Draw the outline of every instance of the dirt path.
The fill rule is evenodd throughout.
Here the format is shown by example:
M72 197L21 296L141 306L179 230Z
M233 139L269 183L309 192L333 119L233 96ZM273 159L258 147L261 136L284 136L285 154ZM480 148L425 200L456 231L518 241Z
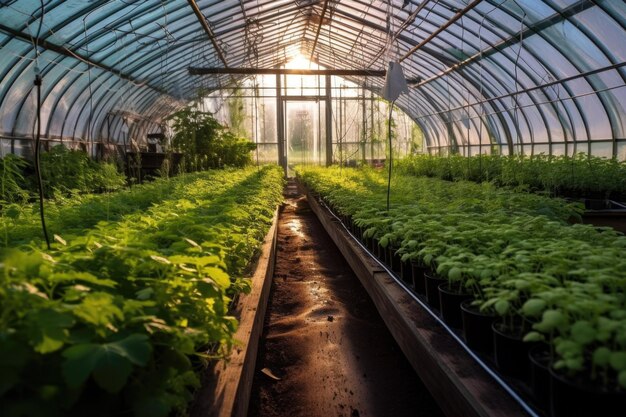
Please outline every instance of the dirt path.
M290 417L299 416L314 417L359 416L363 417L442 416L441 412L411 367L388 331L367 294L309 207L307 201L292 188L288 190L287 203L279 221L277 261L270 302L257 362L249 416L270 417ZM275 380L260 371L266 367L281 380Z

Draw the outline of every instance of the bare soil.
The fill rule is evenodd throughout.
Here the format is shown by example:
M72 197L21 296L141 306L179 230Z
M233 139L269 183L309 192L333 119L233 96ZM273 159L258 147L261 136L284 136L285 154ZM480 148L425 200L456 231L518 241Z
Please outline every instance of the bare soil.
M250 406L249 416L270 417L305 416L310 417L361 416L393 417L412 416L443 416L440 410L404 356L389 332L368 295L310 208L306 200L292 186L288 191L286 203L279 220L277 260L269 306L258 356ZM264 369L280 379L276 380L262 371Z

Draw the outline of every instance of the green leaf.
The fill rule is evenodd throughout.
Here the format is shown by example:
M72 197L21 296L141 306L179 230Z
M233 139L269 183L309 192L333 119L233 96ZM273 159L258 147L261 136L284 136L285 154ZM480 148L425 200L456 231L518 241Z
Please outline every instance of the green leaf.
M534 298L526 301L522 307L522 311L525 315L533 317L538 316L542 313L546 306L546 303L543 299Z
M110 393L115 393L121 390L124 386L132 370L132 366L128 359L121 356L109 345L107 349L103 347L103 353L99 359L94 369L93 374L94 379L99 386Z
M543 341L546 339L545 338L542 334L537 332L531 331L524 336L523 341L526 342L538 342Z
M141 334L132 334L124 339L116 342L110 343L107 346L121 356L133 363L140 366L145 366L149 360L152 352L152 348L148 336Z
M72 388L77 388L85 382L94 369L100 358L103 352L100 346L96 344L81 344L70 347L63 352L63 355L66 359L62 366L62 372L66 382Z
M50 309L40 309L28 314L28 334L35 351L44 354L50 353L59 349L63 346L69 335L68 329L74 325L75 321L69 314L63 313Z
M562 325L566 322L566 317L561 311L552 309L544 311L542 318L542 321L534 326L538 330L544 332L548 332L553 330Z
M494 307L497 313L502 316L506 315L509 310L510 306L510 305L509 301L505 300L500 300L495 303Z
M626 352L624 351L620 351L616 352L612 352L610 357L609 362L612 368L619 372L624 371L626 370Z
M461 280L462 276L462 272L460 268L456 267L452 267L448 272L448 278L452 281L457 281Z
M571 328L571 334L574 340L582 344L587 344L591 342L595 339L596 335L596 330L588 321L580 320L573 324Z
M608 365L611 357L611 350L606 347L603 346L596 349L593 354L593 362L598 366L599 366L603 367Z
M202 270L219 286L224 289L230 287L230 279L228 274L222 270L218 268L212 267L206 267Z

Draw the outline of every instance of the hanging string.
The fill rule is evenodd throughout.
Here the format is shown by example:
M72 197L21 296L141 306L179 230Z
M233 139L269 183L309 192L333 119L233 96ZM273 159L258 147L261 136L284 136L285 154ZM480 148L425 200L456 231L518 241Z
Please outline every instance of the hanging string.
M47 249L51 249L50 241L45 221L44 198L40 161L41 133L41 87L43 79L38 64L39 51L38 46L38 42L41 32L45 11L45 5L43 0L41 0L41 15L38 29L34 44L36 60L35 61L35 78L34 85L36 86L37 100L37 112L36 119L37 127L35 143L35 171L37 179L39 198L40 219L43 232L46 243Z

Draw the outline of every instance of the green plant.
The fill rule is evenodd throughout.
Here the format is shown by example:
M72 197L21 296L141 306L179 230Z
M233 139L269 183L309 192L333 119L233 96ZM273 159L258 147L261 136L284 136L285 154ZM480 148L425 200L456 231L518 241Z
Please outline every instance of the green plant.
M185 164L188 171L195 171L210 168L219 168L227 166L243 167L251 162L251 151L257 148L255 144L228 131L209 113L200 111L190 107L186 107L170 116L175 133L172 142L173 147L185 154Z
M73 227L56 234L52 251L42 251L37 243L0 249L0 399L5 414L38 416L105 415L165 416L173 412L183 412L199 381L198 374L207 360L223 357L235 343L232 338L238 322L229 313L232 296L250 288L243 275L247 265L255 255L271 221L273 212L282 197L283 173L277 166L260 169L227 170L193 174L143 185L108 196L81 196L80 201L54 201L51 205L56 224L67 219ZM104 221L102 207L114 203L115 221ZM91 218L82 218L80 213L92 213ZM16 226L25 234L32 229Z
M589 225L571 224L567 221L580 214L581 206L564 200L497 187L489 183L476 184L461 180L453 182L419 176L406 172L397 174L392 183L392 209L385 211L385 181L383 172L367 169L297 167L297 176L336 211L364 229L364 235L378 238L381 244L397 247L403 261L414 261L431 268L455 286L469 291L475 297L473 304L500 316L501 329L531 341L545 340L551 348L554 368L558 371L591 380L610 390L626 389L626 307L626 261L622 255L626 245L626 237L610 228L595 228ZM452 158L444 165L446 172L459 174L473 171L466 161ZM546 166L539 162L536 169Z

